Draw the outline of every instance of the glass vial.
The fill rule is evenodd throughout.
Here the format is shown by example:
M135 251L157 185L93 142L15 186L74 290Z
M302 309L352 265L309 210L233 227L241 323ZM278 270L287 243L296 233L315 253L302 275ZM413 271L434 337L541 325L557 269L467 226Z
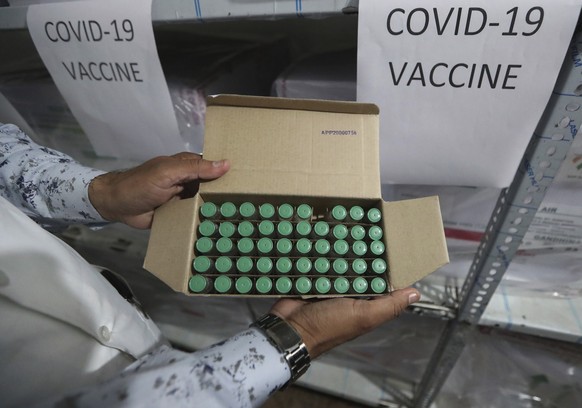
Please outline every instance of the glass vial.
M253 287L253 283L251 279L247 276L237 277L235 284L235 289L238 294L249 294L251 291Z
M296 212L297 218L303 220L310 220L312 216L313 212L313 210L311 206L307 204L301 204L297 207Z
M325 277L320 277L316 279L315 284L315 290L317 294L326 294L330 292L331 288L331 282L329 278Z
M195 247L196 253L199 255L210 254L212 251L214 247L214 243L213 242L210 238L206 237L202 237L196 240Z
M233 263L231 259L229 257L225 256L221 256L216 259L215 263L215 267L216 271L222 274L229 273L233 268Z
M361 206L355 205L349 209L349 218L350 220L355 222L359 222L363 219L365 215L365 211L364 210Z
M282 255L285 256L290 254L293 248L293 244L291 240L287 238L282 238L278 240L277 239L276 247L276 251L278 255Z
M345 225L341 224L340 224L333 226L332 234L334 238L340 240L344 240L347 238L348 234L348 229Z
M204 256L197 256L193 261L193 270L199 273L207 273L212 270L213 262L210 257Z
M286 274L290 272L292 268L292 261L287 257L281 257L277 259L275 266L277 272L281 274Z
M345 207L341 205L337 205L332 208L331 213L331 218L336 221L340 221L340 222L345 220L347 216L347 211Z
M235 225L231 222L227 221L225 221L220 223L218 230L219 231L219 235L222 237L230 238L234 236L236 229Z
M323 274L327 273L330 269L331 265L330 261L326 258L317 258L314 263L314 268L318 273Z
M255 247L254 242L251 238L246 238L246 237L238 240L237 244L237 248L240 255L253 255L255 251Z
M282 238L287 237L291 237L293 233L293 226L291 222L287 221L280 221L277 225L277 232L278 236Z
M203 219L216 219L217 217L218 212L218 208L214 203L210 202L206 202L201 205L200 210L200 214Z
M275 208L272 204L268 203L264 203L259 206L259 215L261 219L268 220L272 219L275 215Z
M358 277L353 280L352 285L352 289L354 293L361 294L365 294L368 289L368 283L366 279L362 277Z
M323 221L320 221L316 222L313 228L314 236L324 238L328 236L330 229L329 225L327 222Z
M208 293L212 290L211 280L201 275L195 275L190 278L189 283L189 289L194 293L200 294L204 293Z
M333 261L332 267L335 273L341 275L345 274L348 270L348 263L345 259L339 258Z
M213 221L207 220L205 220L199 224L198 229L198 233L200 237L211 237L215 235L218 230L217 226Z
M237 230L240 237L251 237L255 235L255 229L254 224L248 221L243 221L238 224Z
M237 259L236 264L236 268L238 272L245 274L250 272L253 268L253 259L247 256L242 256Z
M365 260L361 259L356 259L352 261L352 263L351 267L353 272L359 275L364 275L367 270L367 264Z
M214 288L217 293L222 294L230 293L233 287L232 279L229 276L223 275L217 277L214 281Z
M377 274L381 274L385 273L387 269L387 265L385 261L381 258L377 258L372 261L372 270Z
M385 250L385 246L383 242L381 241L374 241L370 243L369 248L371 253L377 256L384 254Z
M343 277L339 277L335 279L334 278L333 288L334 286L334 291L339 294L344 294L348 292L350 288L350 284L347 278Z
M293 218L294 213L294 209L292 205L286 203L279 205L277 212L278 210L278 218L281 220L289 220Z
M369 285L374 293L379 294L386 293L387 285L385 279L378 277L374 277Z
M311 291L312 287L312 282L310 278L306 277L300 277L296 279L295 284L295 292L301 295L305 295L307 294Z
M276 281L275 286L276 292L280 294L286 294L290 293L293 287L292 280L288 277L278 277Z
M225 202L223 203L222 203L219 210L220 214L223 219L233 219L237 218L238 214L237 206L234 203L230 202Z
M256 209L255 205L250 202L245 202L241 204L239 208L239 212L242 218L247 219L255 219Z
M273 285L272 281L269 277L265 276L262 276L257 279L255 283L255 287L258 293L261 294L268 294L271 292Z
M312 267L312 263L310 259L306 257L302 257L298 259L297 259L295 263L295 270L299 273L303 274L307 274L311 271Z
M368 232L368 236L371 240L376 241L382 239L383 235L383 231L381 227L374 225L369 228Z
M273 268L273 263L271 259L267 257L260 257L256 262L256 267L258 271L262 274L267 274L271 272Z
M270 238L274 236L275 228L275 226L273 222L269 220L262 220L259 224L258 228L260 236Z
M378 223L382 218L381 212L379 209L375 208L370 208L372 209L369 209L366 215L368 221L372 223Z

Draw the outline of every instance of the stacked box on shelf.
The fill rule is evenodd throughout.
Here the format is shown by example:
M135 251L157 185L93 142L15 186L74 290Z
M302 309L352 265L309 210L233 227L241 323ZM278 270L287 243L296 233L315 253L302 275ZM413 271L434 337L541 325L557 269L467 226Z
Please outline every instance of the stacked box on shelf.
M448 262L441 216L437 197L383 203L380 190L378 144L378 110L376 105L344 102L222 95L208 99L204 157L211 160L228 159L231 163L230 171L219 179L201 184L199 192L194 198L172 202L156 210L144 266L175 290L186 294L264 296L369 296L376 293L371 287L382 293L410 285ZM376 209L380 217L376 222L358 222L347 214L341 222L332 216L336 208L348 210L361 208L361 213ZM202 211L210 203L232 210L225 214L203 216ZM353 240L344 235L360 225L369 236L366 240ZM324 273L326 265L317 251L331 253L341 266L331 267ZM387 265L381 273L370 273L375 258L384 261ZM332 230L324 236L317 236L316 227L323 220ZM365 247L367 255L383 246L382 254L374 257L355 255ZM270 204L275 212L270 219L259 211ZM301 219L301 208L310 208L311 216ZM253 207L255 216L245 216L245 207ZM378 280L372 285L373 278L381 278L387 284L384 290ZM288 277L291 282L282 279L279 290L275 278ZM293 215L279 215L286 208L290 208ZM241 290L235 288L239 279Z

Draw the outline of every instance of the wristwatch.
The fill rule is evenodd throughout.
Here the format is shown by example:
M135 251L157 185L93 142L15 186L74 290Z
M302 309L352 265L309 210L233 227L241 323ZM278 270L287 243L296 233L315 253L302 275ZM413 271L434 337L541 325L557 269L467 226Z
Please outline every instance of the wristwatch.
M274 314L266 314L250 326L255 327L261 330L272 344L283 354L291 372L291 379L285 384L283 388L294 382L306 372L310 365L310 358L309 353L298 332L287 322Z

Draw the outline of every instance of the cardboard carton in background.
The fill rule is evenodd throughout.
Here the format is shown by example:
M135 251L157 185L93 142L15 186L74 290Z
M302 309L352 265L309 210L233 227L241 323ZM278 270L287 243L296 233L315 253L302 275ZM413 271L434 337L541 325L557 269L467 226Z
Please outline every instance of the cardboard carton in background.
M299 204L305 202L312 205L316 214L336 204L381 208L388 266L388 281L393 290L406 287L449 262L438 200L437 196L394 202L384 202L381 198L379 170L378 109L375 105L362 103L229 95L221 95L208 98L207 105L204 157L210 160L229 159L232 168L226 175L216 180L202 184L195 198L167 203L155 212L144 268L154 274L174 290L189 294L188 283L195 254L193 248L199 221L198 208L206 200L218 203L228 200L239 204L244 201Z

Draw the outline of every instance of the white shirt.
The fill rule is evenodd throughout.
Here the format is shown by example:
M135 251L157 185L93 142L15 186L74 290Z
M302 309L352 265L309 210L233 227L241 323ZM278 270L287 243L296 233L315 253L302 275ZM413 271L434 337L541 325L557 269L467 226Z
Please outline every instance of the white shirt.
M88 201L87 187L91 179L102 172L82 166L66 155L39 146L13 125L2 125L0 129L0 193L19 208L0 197L0 333L0 393L4 406L52 406L74 401L75 406L101 407L106 406L162 407L166 406L237 407L259 406L290 378L289 367L276 348L258 330L250 329L208 349L184 354L166 345L154 323L135 306L119 294L95 266L89 264L69 246L34 223L28 216L35 217L42 225L57 226L72 222L99 223L104 221Z

